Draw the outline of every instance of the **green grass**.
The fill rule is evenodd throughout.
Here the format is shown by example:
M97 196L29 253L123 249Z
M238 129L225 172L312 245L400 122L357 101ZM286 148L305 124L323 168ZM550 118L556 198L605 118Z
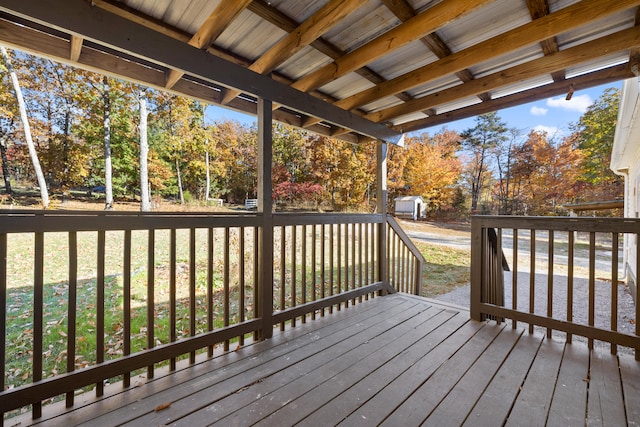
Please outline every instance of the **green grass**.
M6 326L7 362L5 368L5 387L10 388L30 383L32 379L34 261L33 234L9 235L7 262L7 303ZM68 239L66 233L46 233L44 255L43 322L43 379L66 372L67 356L69 282L68 277ZM78 274L76 315L75 368L79 369L94 364L96 360L97 296L96 265L97 253L95 232L78 233ZM124 351L124 315L123 258L124 232L107 232L105 255L105 317L105 360L121 357ZM131 284L131 353L147 348L147 232L134 231L132 235ZM156 231L155 243L154 333L156 345L169 342L170 323L169 306L169 231ZM178 339L189 335L189 295L188 230L177 230L176 290L176 332ZM206 230L196 230L196 333L204 332L207 327L206 282L207 249ZM223 245L219 244L215 248L213 289L214 327L223 326L223 266L222 257ZM231 240L230 245L230 311L231 325L239 320L238 260L237 241ZM248 277L245 286L245 306L252 306L252 278ZM248 309L245 316L250 317Z
M426 297L432 297L450 292L460 286L467 285L470 281L470 249L458 249L418 242L416 245L425 258L426 262L423 268L422 285L422 295Z

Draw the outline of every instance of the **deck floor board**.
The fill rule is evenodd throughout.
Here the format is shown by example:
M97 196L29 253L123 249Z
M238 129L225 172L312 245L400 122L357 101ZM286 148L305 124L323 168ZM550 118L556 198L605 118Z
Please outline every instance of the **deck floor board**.
M638 425L640 417L640 363L628 354L612 356L602 349L589 351L583 342L568 344L504 324L471 321L467 311L418 297L397 294L369 300L274 334L272 339L243 346L237 350L157 378L130 390L114 392L96 402L61 411L54 417L56 403L47 409L40 425L142 426L157 425L195 426L214 425L308 426L327 425L361 426L382 425L396 426L441 425L580 425L602 423L606 425ZM28 418L11 420L11 424L29 425ZM171 403L167 409L155 411L162 403Z

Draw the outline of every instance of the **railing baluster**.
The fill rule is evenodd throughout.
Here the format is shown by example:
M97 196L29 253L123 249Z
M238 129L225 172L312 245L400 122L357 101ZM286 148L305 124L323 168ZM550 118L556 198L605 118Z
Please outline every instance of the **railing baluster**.
M342 235L341 231L342 227L342 224L337 224L336 244L337 246L337 292L338 294L342 292L341 288L342 284ZM331 288L330 295L333 295L333 285ZM337 305L339 311L341 309L341 305L339 304ZM332 311L332 305L330 308L330 314Z
M554 264L554 230L548 230L548 270L547 293L547 316L551 319L553 316L553 298ZM552 332L552 328L547 328L547 338L551 338Z
M176 229L171 227L170 234L170 269L169 292L169 301L170 323L169 331L170 337L170 342L175 342L177 338L176 327L176 320L177 316L176 309L176 291L177 257L176 252L177 248L176 235ZM174 357L170 359L170 370L173 371L176 369L176 358Z
M349 223L345 223L344 226L344 286L344 291L349 291L350 275L349 249ZM349 307L349 299L344 302L345 307Z
M312 272L313 278L311 291L312 293L311 295L312 301L316 301L317 297L317 286L318 282L317 277L317 254L317 246L318 242L317 235L317 225L313 223L312 228L312 244L311 248L312 252L311 254L312 266ZM314 320L316 319L316 310L311 311L311 319ZM322 242L325 240L321 237L320 241Z
M75 371L76 344L77 282L77 231L70 231L68 234L68 252L69 260L68 283L67 327L67 350L66 373ZM0 241L0 262L6 262L6 234L1 234L0 239L4 237L4 242ZM74 391L66 392L66 407L68 408L74 405ZM0 347L0 362L4 367L4 348ZM5 337L3 321L0 330L0 337ZM0 277L0 285L6 285L6 277ZM0 265L0 274L6 274L4 265ZM6 302L0 297L0 305L4 308ZM1 386L0 390L4 390L4 384L0 384ZM5 292L0 292L1 296Z
M253 278L253 295L252 314L252 318L255 319L258 317L258 287L260 271L259 269L260 265L259 258L260 249L259 244L259 228L255 226L253 228L253 265L254 269ZM253 337L255 342L259 339L258 331L254 331Z
M301 265L301 274L302 278L301 289L301 294L302 298L301 302L303 305L307 303L307 266L308 262L307 257L307 237L308 229L307 225L302 225L302 242ZM302 323L306 323L306 315L301 317Z
M297 250L297 226L293 224L292 228L291 239L291 285L290 283L291 291L291 302L290 307L296 307L297 291ZM296 326L296 319L294 316L291 320L291 326L294 327Z
M131 230L127 229L124 233L124 240L123 279L123 354L126 356L131 353ZM123 375L123 383L124 387L130 387L130 373L128 372Z
M33 319L33 383L42 380L43 360L42 362L43 348L43 336L44 284L44 234L41 232L35 232L34 284L33 297L34 310ZM42 416L42 402L38 401L32 405L32 412L34 420Z
M574 263L575 231L569 231L568 246L568 266L567 289L567 321L572 323L573 319L573 298L574 276ZM572 342L572 334L567 332L567 342L570 343Z
M214 315L213 292L214 268L214 251L215 247L214 240L215 242L214 235L215 229L212 227L208 227L207 232L207 275L206 296L207 318L207 331L212 331L214 328ZM214 345L209 345L207 349L208 356L212 358L214 351ZM258 246L256 241L254 245L254 249L257 250ZM255 278L255 271L254 269L254 280ZM255 282L254 284L254 290L255 288Z
M351 227L351 283L352 289L356 290L356 267L357 269L356 260L356 224L352 222ZM352 305L355 305L357 299L353 298L352 301Z
M192 337L196 335L196 273L196 232L195 228L190 228L189 231L189 335ZM191 351L189 358L191 364L195 364L196 356L196 351Z
M239 260L238 277L239 294L238 299L239 322L245 322L245 249L245 227L239 227L239 245L238 256ZM244 335L240 335L239 340L239 345L244 345Z
M594 326L595 320L595 244L596 242L595 237L595 232L589 232L589 259L588 300L588 326ZM594 342L593 338L589 338L588 343L588 348L592 351Z
M536 242L536 234L535 229L531 229L530 239L530 277L529 300L529 312L534 315L535 312L535 278ZM529 333L533 335L534 326L531 322L529 325Z
M326 243L325 224L322 224L320 229L321 233L320 244L321 253L320 254L320 275L321 289L320 295L321 299L325 298L326 294L325 287L325 264L326 260L325 247ZM333 237L333 225L331 224L329 228L330 235L331 247L330 251L334 250L333 249L333 240L331 240ZM325 309L326 308L322 307L321 312L321 316L325 316ZM331 268L331 280L333 280L333 268ZM329 307L329 312L332 313L332 306ZM332 262L333 258L331 255L330 262ZM334 288L332 284L331 289Z
M517 310L518 304L518 241L518 229L513 229L512 257L512 308L514 311ZM512 328L515 329L517 328L517 320L514 319L512 322Z
M104 325L105 293L105 249L106 239L104 230L98 231L97 254L97 292L96 315L96 364L104 363L105 344L104 339L105 323ZM96 383L96 396L99 397L103 395L104 387L103 381Z
M224 263L223 284L224 294L223 323L225 327L230 326L230 248L231 244L230 239L230 227L224 227ZM229 340L225 340L223 349L228 352L230 343Z
M363 225L361 222L358 226L358 284L358 288L363 287L363 251L365 250L366 246L363 249ZM359 297L359 302L362 302L363 300L362 296Z
M371 228L369 222L363 225L365 229L364 232L364 255L365 253L364 262L364 285L370 284L370 251L369 240L370 232ZM369 295L368 292L365 296L365 300L368 300Z
M614 232L612 235L612 270L611 281L612 285L611 290L611 331L618 331L617 317L618 319L618 264L619 258L618 254L619 238L618 233ZM613 355L617 354L617 345L611 342L611 354Z
M280 310L285 310L286 306L286 297L285 293L286 289L286 227L282 225L281 229L280 268ZM283 331L285 330L285 322L281 322L280 326L280 330Z
M150 349L155 347L155 229L148 229L147 256L147 348ZM154 378L154 365L152 364L147 367L147 378L150 379Z

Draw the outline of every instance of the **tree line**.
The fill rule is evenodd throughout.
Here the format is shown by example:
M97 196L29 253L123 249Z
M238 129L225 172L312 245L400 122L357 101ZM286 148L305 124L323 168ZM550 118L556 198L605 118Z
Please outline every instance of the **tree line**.
M25 139L25 128L7 65L12 62L23 92L32 139L48 189L62 194L76 188L106 190L105 208L112 208L113 200L152 197L172 198L183 204L193 200L223 199L234 204L256 196L257 176L257 128L232 121L206 122L204 103L13 51L4 61L0 83L0 150L6 194L12 194L11 182L37 183L36 170ZM475 126L460 133L444 128L435 134L408 135L404 147L391 147L388 160L388 183L390 199L403 195L423 195L433 215L459 217L472 213L526 214L564 214L564 205L571 202L610 199L621 196L621 180L608 170L619 92L609 89L573 126L571 135L558 140L539 132L522 133L507 127L496 112L476 117ZM273 124L273 193L277 206L335 210L370 210L375 204L375 144L353 144L280 124Z

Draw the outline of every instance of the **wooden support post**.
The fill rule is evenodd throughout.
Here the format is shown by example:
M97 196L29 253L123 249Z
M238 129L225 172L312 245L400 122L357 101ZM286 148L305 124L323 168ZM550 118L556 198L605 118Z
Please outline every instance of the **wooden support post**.
M472 217L471 248L471 271L470 302L470 315L472 319L479 321L483 321L485 316L481 315L480 306L482 294L483 278L484 280L482 263L483 261L483 250L484 246L483 237L483 230L480 225L478 219Z
M377 166L376 171L377 187L377 207L376 211L381 215L383 221L379 224L378 243L378 273L379 279L384 285L379 295L386 295L389 284L389 280L387 268L387 222L386 218L387 214L387 182L386 178L387 170L387 153L388 147L386 142L377 141Z
M257 211L262 215L262 226L260 227L258 243L259 247L258 258L259 269L257 314L262 320L262 330L259 339L267 339L272 336L273 324L272 320L273 310L273 215L272 188L272 102L259 97L257 106L258 120L258 203Z

